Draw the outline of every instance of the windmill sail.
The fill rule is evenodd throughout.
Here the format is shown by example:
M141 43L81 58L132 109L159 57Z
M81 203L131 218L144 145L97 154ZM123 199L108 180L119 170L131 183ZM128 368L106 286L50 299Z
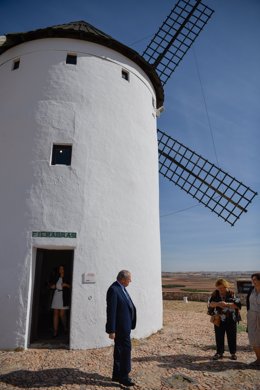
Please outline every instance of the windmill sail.
M247 212L247 207L252 200L258 194L224 171L208 161L193 151L158 129L159 171L162 175L178 186L207 207L213 212L233 226L243 212Z
M186 53L200 33L214 11L202 3L201 0L179 0L159 29L142 55L156 70L164 86L165 84Z

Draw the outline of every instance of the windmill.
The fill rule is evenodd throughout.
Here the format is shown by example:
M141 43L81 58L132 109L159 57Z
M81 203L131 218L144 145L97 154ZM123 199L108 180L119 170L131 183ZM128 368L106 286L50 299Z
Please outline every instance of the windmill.
M257 193L250 188L191 149L174 139L165 132L158 129L159 172L164 177L190 195L226 222L233 226L243 213L247 213L247 208ZM165 86L181 62L212 16L214 11L199 0L179 0L158 30L144 51L142 57L158 75L162 85ZM51 27L59 33L60 29L69 31L73 38L75 31L80 31L81 35L88 34L88 39L94 42L101 42L107 44L108 39L114 43L122 51L122 45L98 29L83 21L60 25ZM0 48L0 54L15 44L21 43L24 38L21 34L10 34L8 43L3 42ZM26 33L26 39L36 39L42 30ZM158 116L164 107L157 107ZM157 97L157 103L163 100L161 96ZM153 74L148 70L150 76L154 78ZM141 66L147 68L142 62Z
M0 164L1 196L0 213L5 221L12 221L0 236L0 243L4 257L0 284L4 292L0 310L6 320L1 322L1 348L25 347L36 339L41 327L39 311L42 307L40 288L60 255L65 259L72 276L72 299L70 325L70 347L75 348L94 348L109 344L104 334L105 292L117 269L130 269L135 277L135 292L142 318L135 337L146 337L162 328L161 268L158 179L158 147L160 174L178 186L226 221L233 225L256 195L254 191L156 127L156 116L163 110L164 86L214 12L200 1L179 0L142 55L84 21L73 22L21 33L12 33L0 38L0 107L1 125Z
M257 193L229 174L181 143L171 137L159 129L158 130L159 170L160 174L183 190L231 225L234 226L235 222L240 218L241 214L247 212L247 208ZM143 53L144 58L149 62L156 71L163 85L165 85L205 26L213 14L214 11L199 0L179 0L152 39Z

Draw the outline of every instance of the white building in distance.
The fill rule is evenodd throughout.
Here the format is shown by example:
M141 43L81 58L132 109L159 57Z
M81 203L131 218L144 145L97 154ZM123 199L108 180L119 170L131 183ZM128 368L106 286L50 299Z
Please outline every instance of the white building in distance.
M0 116L1 120L0 167L1 198L0 253L1 272L0 281L0 349L28 348L35 343L48 341L52 330L52 313L50 309L49 280L54 268L63 263L71 283L71 298L69 335L59 341L68 343L71 349L84 349L111 345L105 330L106 314L106 291L121 269L131 270L133 281L128 288L137 308L138 320L133 336L139 338L148 336L162 327L161 260L160 253L158 163L156 111L163 103L163 88L154 70L139 54L85 22L76 22L24 33L8 34L0 40Z

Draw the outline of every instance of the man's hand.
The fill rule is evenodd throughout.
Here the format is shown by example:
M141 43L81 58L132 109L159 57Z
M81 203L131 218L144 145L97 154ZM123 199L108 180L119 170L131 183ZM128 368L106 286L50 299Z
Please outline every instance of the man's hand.
M115 333L110 333L109 336L110 339L115 339Z

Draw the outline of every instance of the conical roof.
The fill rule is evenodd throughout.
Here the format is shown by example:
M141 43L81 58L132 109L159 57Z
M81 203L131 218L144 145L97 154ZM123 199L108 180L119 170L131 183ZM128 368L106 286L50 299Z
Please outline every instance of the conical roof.
M93 42L110 48L124 55L133 61L143 69L150 79L156 91L157 103L157 107L161 107L163 105L164 95L162 84L156 72L152 67L139 53L118 41L85 21L76 21L68 23L52 26L27 32L17 33L10 33L0 40L0 55L11 48L22 43L29 41L46 38L65 38L78 39Z

